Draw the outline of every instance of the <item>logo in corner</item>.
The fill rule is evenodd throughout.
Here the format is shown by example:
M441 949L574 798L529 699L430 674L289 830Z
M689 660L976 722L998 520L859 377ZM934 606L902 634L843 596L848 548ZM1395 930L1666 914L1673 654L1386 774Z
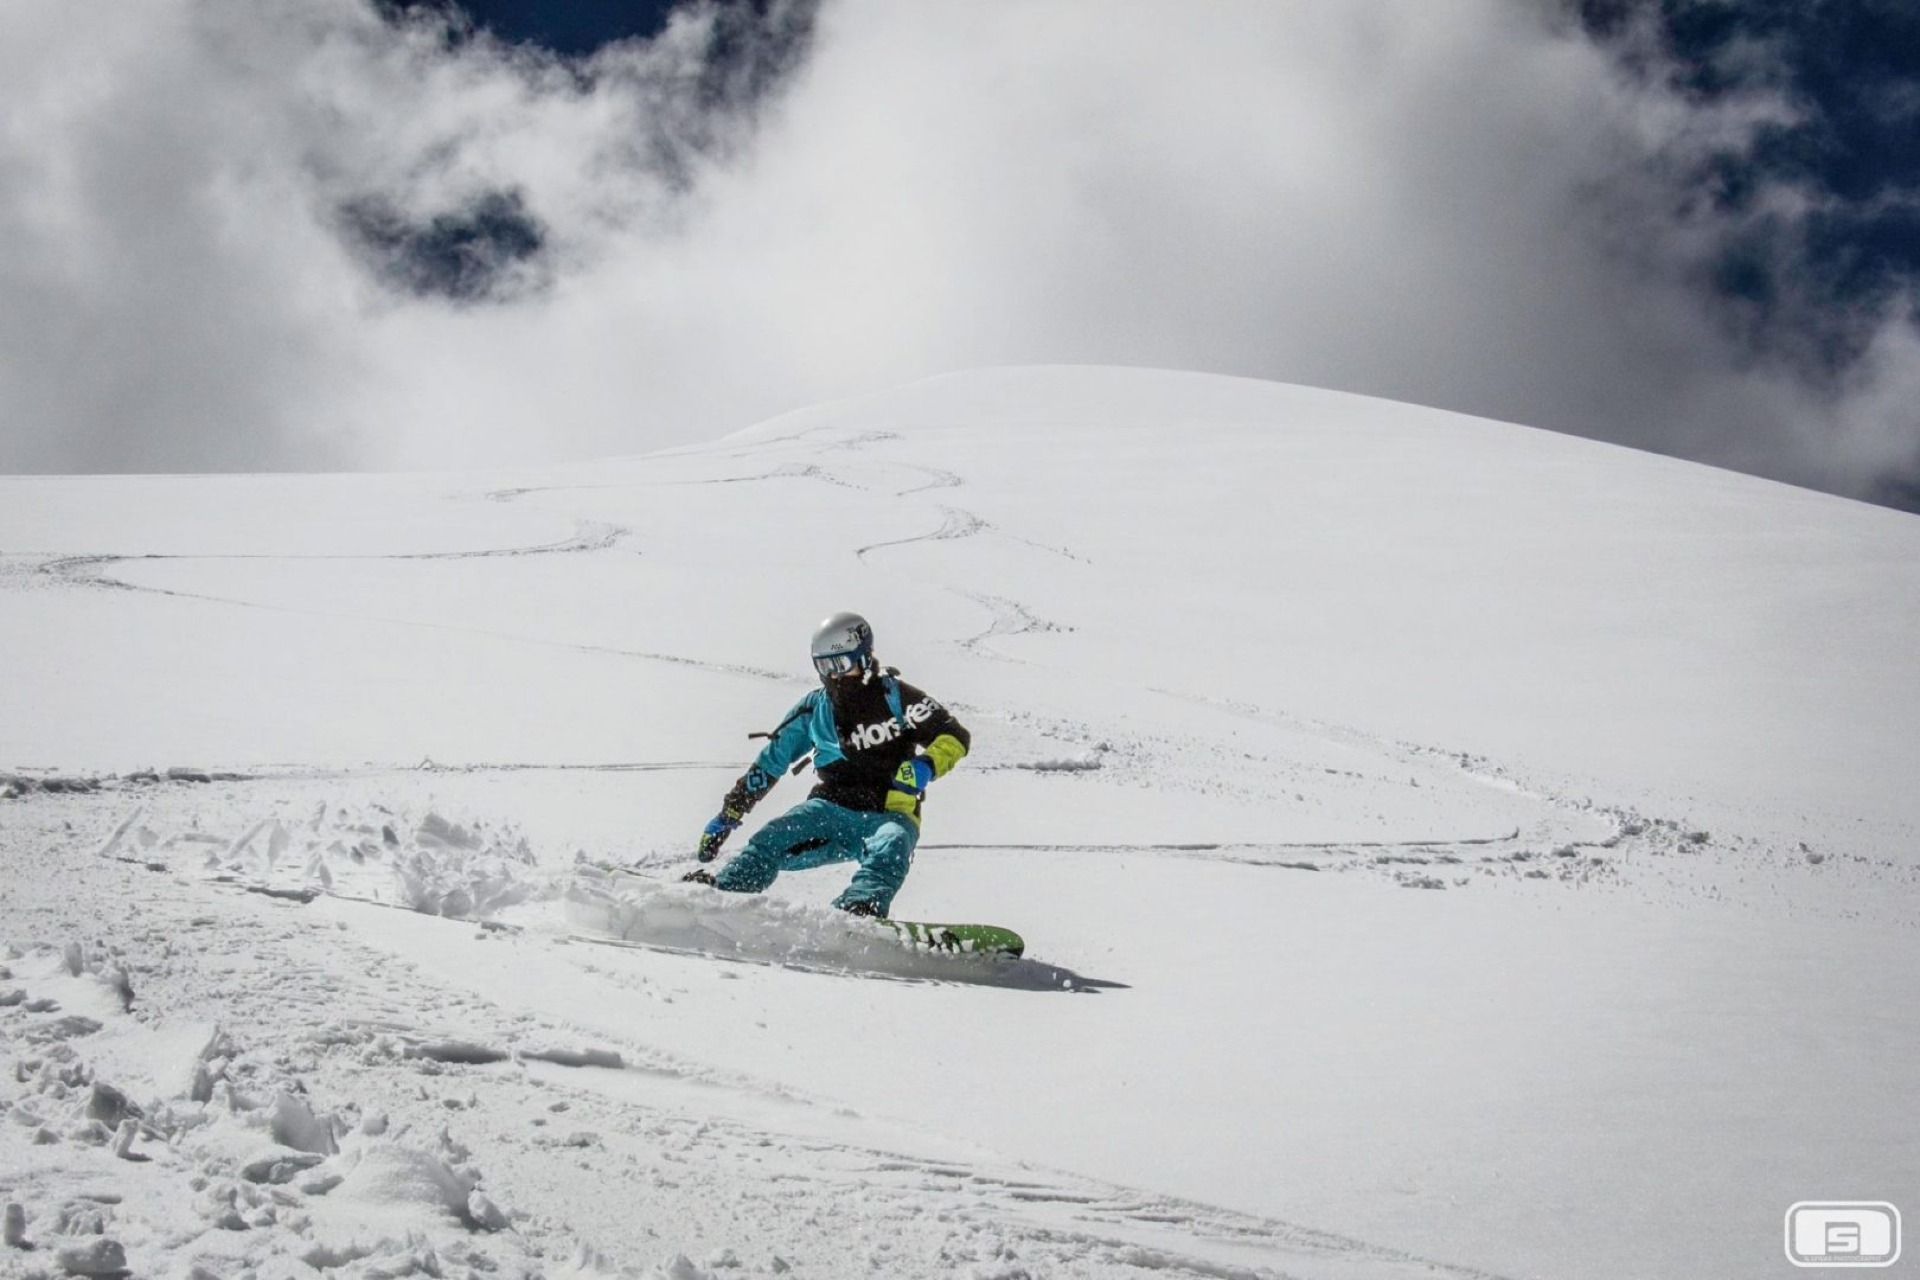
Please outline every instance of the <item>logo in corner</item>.
M1828 1267L1884 1268L1898 1260L1901 1249L1901 1221L1898 1209L1888 1202L1802 1201L1788 1208L1785 1225L1785 1247L1788 1260L1800 1268Z

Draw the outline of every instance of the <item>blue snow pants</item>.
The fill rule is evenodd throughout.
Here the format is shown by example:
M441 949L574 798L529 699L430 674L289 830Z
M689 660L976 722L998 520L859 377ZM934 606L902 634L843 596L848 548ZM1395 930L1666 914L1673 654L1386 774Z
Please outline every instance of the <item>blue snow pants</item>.
M816 798L809 798L761 828L716 875L715 885L724 891L748 893L764 891L782 870L804 870L847 860L860 863L849 886L832 903L843 910L857 903L870 903L884 916L907 874L919 833L912 819L895 812L862 812Z

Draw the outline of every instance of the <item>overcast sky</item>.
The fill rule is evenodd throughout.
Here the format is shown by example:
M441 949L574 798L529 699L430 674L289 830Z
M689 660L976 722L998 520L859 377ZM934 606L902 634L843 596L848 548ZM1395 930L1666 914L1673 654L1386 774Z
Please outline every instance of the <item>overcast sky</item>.
M567 25L565 7L476 2L477 28L434 9L340 0L0 0L0 470L33 472L427 467L622 454L712 436L787 409L965 367L1030 362L1138 363L1295 381L1415 401L1633 444L1848 494L1920 508L1920 340L1908 267L1920 264L1916 185L1889 150L1920 122L1920 52L1884 38L1920 25L1880 2L1880 36L1810 56L1806 31L1735 4L1517 0L854 0L699 7L621 6L624 30ZM1881 154L1864 178L1817 158Z

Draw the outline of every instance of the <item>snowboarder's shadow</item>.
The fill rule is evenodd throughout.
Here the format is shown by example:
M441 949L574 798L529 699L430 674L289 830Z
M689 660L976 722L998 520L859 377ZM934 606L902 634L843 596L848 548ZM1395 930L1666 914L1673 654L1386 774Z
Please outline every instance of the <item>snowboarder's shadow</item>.
M1088 976L1061 966L1026 958L1000 957L976 957L958 958L934 954L914 958L927 960L925 968L909 963L871 969L835 969L839 974L901 981L995 987L1008 990L1073 994L1096 994L1108 990L1129 990L1131 984Z
M1042 991L1072 993L1097 994L1105 990L1130 990L1130 984L1117 981L1090 977L1059 966L1022 958L1000 961L1001 969L991 980L989 984L1013 990Z

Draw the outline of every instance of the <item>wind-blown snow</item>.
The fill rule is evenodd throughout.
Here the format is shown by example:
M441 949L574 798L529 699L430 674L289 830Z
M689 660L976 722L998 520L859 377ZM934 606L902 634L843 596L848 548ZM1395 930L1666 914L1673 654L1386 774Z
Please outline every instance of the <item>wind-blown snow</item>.
M1920 1183L1910 1064L1920 1052L1920 672L1920 525L1910 516L1524 428L1300 388L1145 371L1038 369L962 375L786 417L705 447L510 476L0 479L0 850L9 868L0 908L0 1181L7 1273L1051 1276L1749 1276L1782 1272L1781 1215L1799 1199L1899 1199ZM897 915L1008 924L1028 938L1024 961L920 953L825 908L845 869L787 876L761 901L671 883L719 796L809 678L801 646L817 616L850 606L874 619L882 656L957 710L976 751L930 791L925 835ZM755 819L804 793L790 779Z

